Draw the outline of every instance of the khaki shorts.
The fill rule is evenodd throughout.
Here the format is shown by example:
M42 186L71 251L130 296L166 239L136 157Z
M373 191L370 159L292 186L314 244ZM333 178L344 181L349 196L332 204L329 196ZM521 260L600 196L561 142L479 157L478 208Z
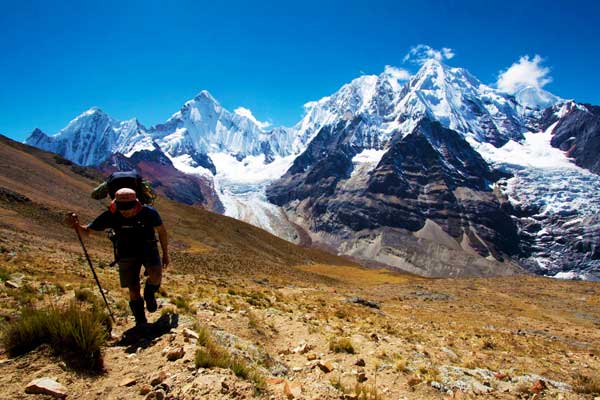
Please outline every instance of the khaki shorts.
M145 252L142 256L138 257L120 259L118 262L119 268L119 274L120 284L122 288L134 287L140 285L140 275L142 264L148 272L149 271L162 268L162 263L157 246Z

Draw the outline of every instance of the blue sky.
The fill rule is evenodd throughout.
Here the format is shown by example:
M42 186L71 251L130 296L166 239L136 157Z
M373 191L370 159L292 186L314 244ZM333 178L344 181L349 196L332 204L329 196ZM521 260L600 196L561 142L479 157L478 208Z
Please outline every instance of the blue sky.
M298 2L196 1L0 1L0 133L22 141L36 126L50 134L56 133L74 117L92 106L98 106L117 119L136 117L147 127L162 122L202 89L208 89L226 108L233 110L240 106L250 109L257 119L277 125L291 125L301 118L304 103L332 93L345 83L362 74L380 74L386 65L394 65L414 73L418 67L403 60L409 49L421 43L436 49L449 48L454 56L445 63L466 68L485 83L495 84L500 73L527 55L531 66L536 54L540 56L534 66L544 88L562 97L600 104L600 2L590 1L427 1L309 1Z

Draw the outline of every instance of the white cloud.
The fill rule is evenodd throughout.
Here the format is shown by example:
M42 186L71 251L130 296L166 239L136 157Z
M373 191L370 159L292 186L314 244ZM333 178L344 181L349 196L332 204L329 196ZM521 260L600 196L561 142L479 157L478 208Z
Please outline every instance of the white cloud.
M452 59L455 55L454 51L450 48L445 47L443 48L442 49L442 54L445 59Z
M550 68L542 66L543 58L536 54L532 59L527 55L521 57L518 62L513 63L508 69L500 73L498 77L497 84L498 89L509 94L513 94L524 87L531 86L540 89L552 81L552 78L549 76Z
M411 74L405 69L395 67L390 65L386 65L384 70L384 74L385 73L391 76L400 81L405 81L410 79L411 78Z
M239 107L233 111L239 115L247 118L254 122L258 127L262 129L266 129L271 126L271 122L262 122L257 120L252 113L250 109L243 107Z
M450 48L445 47L440 50L435 49L428 45L423 44L419 44L419 45L412 47L403 59L404 64L409 61L416 64L421 64L430 59L434 59L440 61L452 59L455 55L454 50Z

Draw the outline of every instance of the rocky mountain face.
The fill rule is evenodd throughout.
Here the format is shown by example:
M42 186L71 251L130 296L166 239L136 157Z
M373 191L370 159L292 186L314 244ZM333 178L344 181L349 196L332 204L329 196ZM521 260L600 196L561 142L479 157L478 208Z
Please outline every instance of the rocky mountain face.
M149 180L153 188L159 193L170 199L189 205L200 205L216 212L222 213L223 207L214 189L213 182L205 177L192 175L184 173L175 168L171 160L167 157L158 148L152 151L144 150L135 153L129 158L119 153L114 154L97 168L106 175L116 171L137 170L145 179Z
M575 166L566 157L575 155L575 148L587 149L576 154L575 162L582 166L583 159L594 161L593 144L599 133L592 110L571 101L564 101L542 90L529 87L511 96L484 85L466 71L429 60L407 84L394 86L382 76L361 81L371 90L355 91L369 94L366 107L354 107L351 119L346 114L322 128L282 178L267 188L268 199L284 208L296 223L305 228L316 242L329 244L342 253L383 263L425 275L448 275L462 273L453 268L465 258L455 256L453 266L444 252L426 247L433 242L448 249L495 260L518 260L519 264L538 273L563 276L598 277L597 253L599 228L590 211L600 207L594 192L598 178ZM423 249L440 255L437 268L415 255ZM558 179L571 176L572 189L557 186ZM539 141L547 135L528 136L527 132L546 132L553 140ZM337 104L355 104L340 99L341 91L334 96ZM531 165L533 161L547 160L546 166ZM586 208L578 206L584 198L590 203ZM552 146L571 151L554 153ZM510 156L524 154L523 161ZM558 166L551 157L560 158ZM422 238L430 242L423 247Z
M567 155L575 160L575 164L591 171L596 174L600 174L600 145L600 106L583 105L582 107L572 109L559 121L553 131L552 146L559 148L567 153Z
M120 164L142 168L168 196L190 204L198 203L237 218L241 218L289 240L316 245L369 262L397 267L427 276L513 273L516 263L540 274L592 278L600 277L598 255L600 228L594 216L600 206L596 188L600 187L598 152L600 125L599 108L561 99L539 88L526 87L511 96L484 84L464 69L451 67L436 60L428 60L408 81L393 68L386 68L383 74L356 78L332 95L306 104L304 117L292 128L281 127L268 130L250 115L226 110L206 91L199 93L163 124L147 129L135 120L120 122L93 108L75 119L54 137L36 130L26 141L84 165Z

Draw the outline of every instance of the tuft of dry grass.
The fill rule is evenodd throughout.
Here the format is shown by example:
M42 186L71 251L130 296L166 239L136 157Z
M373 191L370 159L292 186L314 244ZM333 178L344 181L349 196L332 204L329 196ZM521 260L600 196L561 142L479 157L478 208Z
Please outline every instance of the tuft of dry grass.
M209 330L205 327L198 330L199 336L198 344L203 346L196 351L195 360L195 364L197 368L223 368L230 369L237 377L248 380L253 382L257 391L263 391L266 387L266 382L262 374L240 357L234 357L226 348L216 343Z
M23 355L33 350L40 345L47 344L71 366L76 369L101 370L103 366L101 347L105 344L107 335L107 327L110 323L108 316L94 308L86 310L74 302L62 308L54 307L43 309L25 309L18 320L10 323L5 327L2 337L3 345L11 356Z
M573 388L576 393L587 394L594 394L592 395L600 394L600 376L596 375L594 376L586 375L581 373L577 373L574 377L574 383Z
M377 389L374 384L370 384L356 383L353 385L347 385L342 382L338 375L330 380L331 385L336 389L341 392L345 395L348 395L352 398L358 400L383 400L382 396L379 394Z
M186 296L179 296L179 295L174 298L171 299L172 303L182 312L191 313L191 314L195 313L196 310L192 307L190 303L190 299Z
M347 338L335 338L330 340L329 345L330 350L336 353L342 353L355 354L355 349L351 341Z
M93 304L96 302L96 297L92 292L92 291L86 288L81 288L79 289L75 289L74 294L75 295L75 299L81 302L85 302Z

